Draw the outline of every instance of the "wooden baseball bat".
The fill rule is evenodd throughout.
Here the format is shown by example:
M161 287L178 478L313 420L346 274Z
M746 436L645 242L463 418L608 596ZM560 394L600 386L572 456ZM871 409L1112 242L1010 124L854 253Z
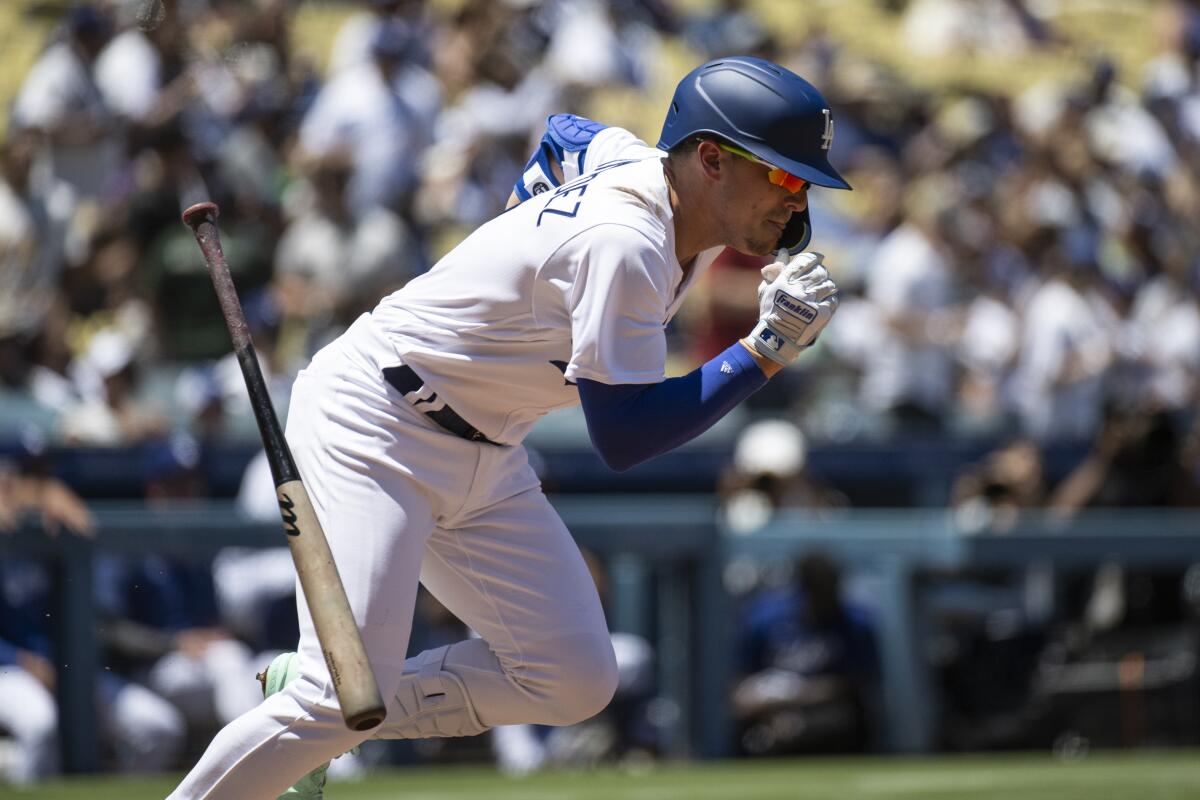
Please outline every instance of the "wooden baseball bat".
M247 388L274 479L285 534L347 727L361 732L379 725L385 718L385 708L358 629L328 543L297 470L271 402L240 303L220 243L217 226L218 206L210 201L191 205L183 214L183 221L193 230L206 262Z

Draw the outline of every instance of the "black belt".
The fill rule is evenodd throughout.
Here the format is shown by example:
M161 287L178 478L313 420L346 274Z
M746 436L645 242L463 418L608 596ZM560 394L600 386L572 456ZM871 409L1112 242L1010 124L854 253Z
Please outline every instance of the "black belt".
M444 429L466 440L497 445L448 406L444 404L435 409L427 405L437 402L437 393L432 393L428 398L410 399L409 395L420 392L425 383L416 372L406 365L383 368L382 373L386 381L400 392L415 408L423 413Z

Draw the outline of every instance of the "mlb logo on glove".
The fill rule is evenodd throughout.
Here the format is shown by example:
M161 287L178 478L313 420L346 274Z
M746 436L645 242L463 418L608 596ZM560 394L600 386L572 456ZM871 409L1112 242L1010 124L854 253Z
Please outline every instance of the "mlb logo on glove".
M782 347L783 343L782 339L769 329L765 328L759 332L759 338L765 345L773 350L778 351Z

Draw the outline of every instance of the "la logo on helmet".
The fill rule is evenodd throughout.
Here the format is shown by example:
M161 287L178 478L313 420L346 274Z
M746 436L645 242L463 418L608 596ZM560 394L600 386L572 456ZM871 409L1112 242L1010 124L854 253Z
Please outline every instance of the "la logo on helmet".
M834 132L834 125L831 114L830 109L827 108L822 110L825 122L824 131L822 138L822 144L821 146L823 150L829 150L832 144Z

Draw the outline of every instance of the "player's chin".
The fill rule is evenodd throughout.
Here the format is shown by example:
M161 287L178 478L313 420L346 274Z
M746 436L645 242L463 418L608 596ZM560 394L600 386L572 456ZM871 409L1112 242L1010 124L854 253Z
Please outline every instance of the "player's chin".
M746 255L755 256L769 256L774 254L779 240L779 232L775 227L769 228L774 234L757 235L745 238L739 245L734 245L734 249Z

